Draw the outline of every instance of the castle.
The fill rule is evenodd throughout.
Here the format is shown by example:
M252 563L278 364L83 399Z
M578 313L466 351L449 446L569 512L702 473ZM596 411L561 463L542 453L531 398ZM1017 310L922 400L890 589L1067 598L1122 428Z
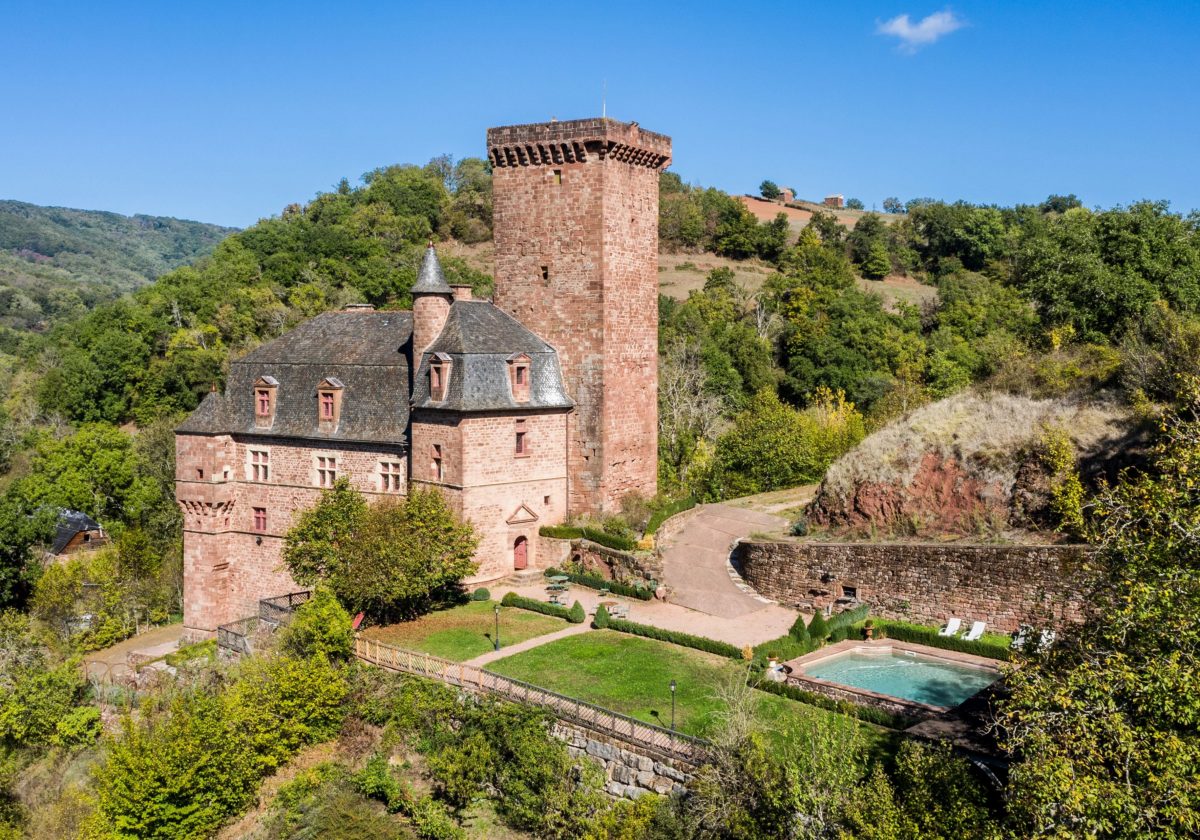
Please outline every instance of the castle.
M427 250L414 288L412 312L382 311L358 305L317 316L232 363L224 394L212 392L176 431L176 493L184 518L184 624L190 637L210 636L217 626L256 613L258 600L298 589L280 560L283 541L298 512L313 507L323 489L342 476L370 499L407 493L410 487L436 487L480 536L474 585L538 566L538 529L578 515L611 513L628 493L655 494L657 462L657 333L658 175L670 163L671 139L609 118L491 128L486 135L493 176L495 276L494 301L473 300L469 287L448 286L432 246Z

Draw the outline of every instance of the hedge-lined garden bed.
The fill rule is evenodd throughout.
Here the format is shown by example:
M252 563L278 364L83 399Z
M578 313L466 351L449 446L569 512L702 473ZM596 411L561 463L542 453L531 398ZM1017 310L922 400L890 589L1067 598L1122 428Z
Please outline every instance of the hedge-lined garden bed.
M571 540L576 539L584 539L615 550L633 552L636 548L636 541L630 538L610 533L587 526L580 527L561 525L559 526L544 526L539 529L539 534L550 538Z
M546 570L545 575L549 577L560 575L568 577L572 582L597 590L606 589L613 594L648 601L654 597L654 591L647 586L631 585L608 579L596 574L568 569L560 569L552 568Z
M874 623L875 628L882 631L882 637L1006 661L1012 661L1011 640L999 636L985 637L979 640L970 641L958 636L941 636L937 628L897 621L876 619Z
M530 611L561 618L571 623L583 623L586 619L586 615L581 604L577 601L571 608L536 600L518 595L514 592L509 592L502 598L501 605L508 607L515 607Z

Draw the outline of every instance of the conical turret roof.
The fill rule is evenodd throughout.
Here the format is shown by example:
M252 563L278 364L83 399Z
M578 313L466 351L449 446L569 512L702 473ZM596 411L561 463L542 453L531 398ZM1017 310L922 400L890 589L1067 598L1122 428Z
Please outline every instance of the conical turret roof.
M425 253L419 272L417 280L411 291L415 294L440 294L449 295L453 293L446 281L434 247L431 242Z

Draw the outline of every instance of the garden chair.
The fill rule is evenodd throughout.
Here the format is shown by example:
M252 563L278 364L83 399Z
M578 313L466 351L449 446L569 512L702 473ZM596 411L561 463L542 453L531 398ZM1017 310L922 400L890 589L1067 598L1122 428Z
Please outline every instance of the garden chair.
M1014 635L1011 643L1011 647L1018 650L1023 650L1031 639L1031 635L1034 629L1028 624L1022 624Z
M970 630L964 638L967 641L975 641L980 639L984 632L986 625L985 621L974 621Z
M939 636L954 636L959 632L962 622L960 618L951 617L944 628L939 631Z

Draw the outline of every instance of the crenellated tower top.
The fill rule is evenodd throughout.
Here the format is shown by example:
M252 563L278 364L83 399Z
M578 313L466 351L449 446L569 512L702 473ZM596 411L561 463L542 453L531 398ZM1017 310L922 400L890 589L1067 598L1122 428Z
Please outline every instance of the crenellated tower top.
M586 162L591 158L602 160L610 158L660 171L671 163L671 139L664 135L642 129L636 122L625 123L608 118L589 119L495 127L487 130L488 155L494 167L547 166Z

